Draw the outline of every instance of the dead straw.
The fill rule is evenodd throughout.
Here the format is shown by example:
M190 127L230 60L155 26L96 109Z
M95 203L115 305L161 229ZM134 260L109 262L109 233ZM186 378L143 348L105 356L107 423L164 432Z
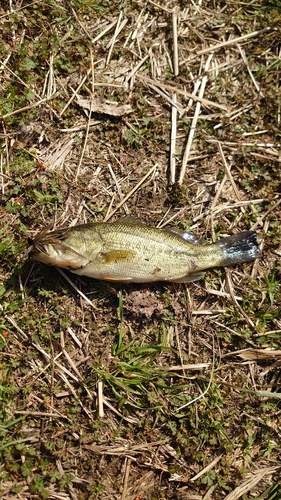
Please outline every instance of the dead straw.
M117 206L117 207L108 214L106 216L104 220L104 221L108 221L124 204L140 187L151 174L157 169L158 165L159 164L155 164L136 185L124 198Z
M196 129L197 123L201 108L201 103L199 100L196 104L195 111L191 125L189 134L184 154L182 162L182 165L179 177L179 184L182 184L185 176L187 165L189 158L192 144ZM207 72L209 68L213 55L212 53L208 58L205 65L204 70L204 76L202 77L202 81L199 93L199 99L203 99L204 94L207 81Z

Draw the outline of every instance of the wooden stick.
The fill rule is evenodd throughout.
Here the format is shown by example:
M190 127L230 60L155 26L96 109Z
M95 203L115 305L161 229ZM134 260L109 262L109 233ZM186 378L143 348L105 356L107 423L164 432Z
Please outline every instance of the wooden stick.
M77 168L75 177L75 181L77 181L80 171L81 166L85 152L89 133L90 128L91 118L92 107L94 96L94 70L93 53L91 47L90 49L91 64L92 80L92 97L90 100L90 107L89 111L87 124L83 146L83 147L79 161Z
M177 122L177 107L173 105L172 104L171 117L171 131L170 152L170 183L173 184L175 183L176 175L176 144ZM172 100L176 105L177 101L177 94L173 92L172 96Z
M61 268L57 267L56 268L59 272L81 297L94 309L96 309L96 307L94 305L82 291L78 289L78 288L74 283L65 273Z
M126 19L125 18L121 24L122 15L123 17L123 12L121 11L119 15L115 30L114 34L110 42L109 50L106 61L106 66L108 65L110 60L113 48L116 41L116 39L119 33L123 28L127 22L128 20Z
M227 163L226 160L225 156L222 149L221 144L222 143L218 142L218 146L219 152L223 162L226 174L231 184L237 199L240 201L241 201L241 197L239 192L232 175L231 172L230 168Z
M132 459L128 457L126 457L125 462L125 469L124 480L123 489L122 493L121 500L126 500L127 497L128 483L129 476L131 463Z
M266 27L266 28L256 31L250 33L236 38L230 39L226 41L209 47L196 52L196 55L188 60L188 62L189 62L194 59L198 58L198 56L209 53L210 52L214 52L219 49L230 45L236 44L242 41L252 38L261 34L270 33L277 30L277 28L270 27ZM183 64L187 62L185 59L182 63Z
M169 102L172 106L176 107L181 115L183 114L184 110L181 105L176 102L173 102L173 99L170 98L170 96L158 88L158 87L151 83L148 83L148 86L153 89L156 93L160 95Z
M178 76L179 72L178 51L178 13L179 9L177 5L173 10L172 15L172 22L173 42L173 68L174 76Z
M223 453L216 457L205 467L197 474L191 478L190 477L190 481L194 482L207 472L212 469L213 469L216 464L220 461L224 453Z
M246 67L250 77L257 91L261 97L264 97L264 95L261 91L260 87L256 81L250 68L249 65L245 52L242 49L239 44L237 44L241 57Z
M46 102L54 98L56 94L53 94L53 95L44 99L41 99L35 103L28 105L1 116L0 115L0 119L5 119L8 117L10 117L25 111L37 107Z
M77 95L80 89L83 85L87 79L92 70L92 66L87 72L86 74L80 83L77 88L73 93L71 97L62 110L59 114L61 117L66 110Z
M158 166L158 164L155 164L139 182L125 197L117 206L111 213L107 214L104 220L105 221L109 220L115 212L121 208L124 203L131 197L143 183L156 169Z
M103 404L103 385L102 381L99 381L97 385L98 393L98 412L99 418L103 418L105 416Z
M127 86L130 80L137 72L144 63L149 57L149 54L148 54L144 56L139 62L130 72L127 76L125 82L125 87Z
M199 100L196 105L194 116L192 121L189 135L184 154L182 164L181 170L179 178L179 184L181 185L183 182L191 149L192 144L201 107L201 103ZM207 81L207 73L213 54L208 57L204 70L206 74L202 77L202 81L199 93L199 98L202 99L203 97Z
M279 199L273 206L269 207L269 208L263 215L258 218L256 222L252 225L250 229L252 230L256 230L261 222L272 212L281 204L281 199Z
M220 109L225 111L229 111L229 108L226 106L207 99L204 99L197 95L178 88L174 85L162 83L154 79L149 78L142 74L139 73L135 75L138 78L149 86L153 87L158 93L160 88L166 91L171 91L184 96L186 98L190 98L197 102L201 102L204 106L209 107L216 107Z
M116 19L111 23L100 33L95 38L91 40L92 44L93 44L101 38L116 25L117 22Z

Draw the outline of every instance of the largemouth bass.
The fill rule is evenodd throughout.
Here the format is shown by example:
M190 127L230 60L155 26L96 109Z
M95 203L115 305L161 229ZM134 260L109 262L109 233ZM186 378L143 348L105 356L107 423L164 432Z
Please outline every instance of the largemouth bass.
M65 268L78 275L110 281L129 282L148 282L161 281L184 282L196 281L202 277L206 269L218 266L226 266L255 260L259 256L260 252L257 245L255 232L249 231L236 234L222 239L213 244L200 244L190 233L176 229L161 229L147 226L139 221L127 217L113 223L90 223L51 231L46 229L39 233L33 242L30 253L32 258L41 262Z

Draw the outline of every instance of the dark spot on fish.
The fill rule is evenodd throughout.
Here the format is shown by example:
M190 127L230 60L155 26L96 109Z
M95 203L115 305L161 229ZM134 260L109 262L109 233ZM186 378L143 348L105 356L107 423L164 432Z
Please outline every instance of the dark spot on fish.
M161 271L161 268L157 267L153 270L152 275L154 275Z
M190 270L194 270L197 269L197 265L196 260L192 259L190 259L189 262L189 266Z

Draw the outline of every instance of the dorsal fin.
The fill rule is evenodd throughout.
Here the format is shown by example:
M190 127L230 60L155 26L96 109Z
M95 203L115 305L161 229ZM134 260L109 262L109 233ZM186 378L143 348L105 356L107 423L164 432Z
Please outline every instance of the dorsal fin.
M189 242L190 243L198 245L203 244L202 240L200 240L197 236L192 233L185 230L182 230L176 227L172 227L174 228L164 228L164 230L173 234L175 234L185 241Z
M144 225L145 223L140 220L139 219L135 217L130 215L125 215L127 216L122 217L117 221L118 223L134 225Z

